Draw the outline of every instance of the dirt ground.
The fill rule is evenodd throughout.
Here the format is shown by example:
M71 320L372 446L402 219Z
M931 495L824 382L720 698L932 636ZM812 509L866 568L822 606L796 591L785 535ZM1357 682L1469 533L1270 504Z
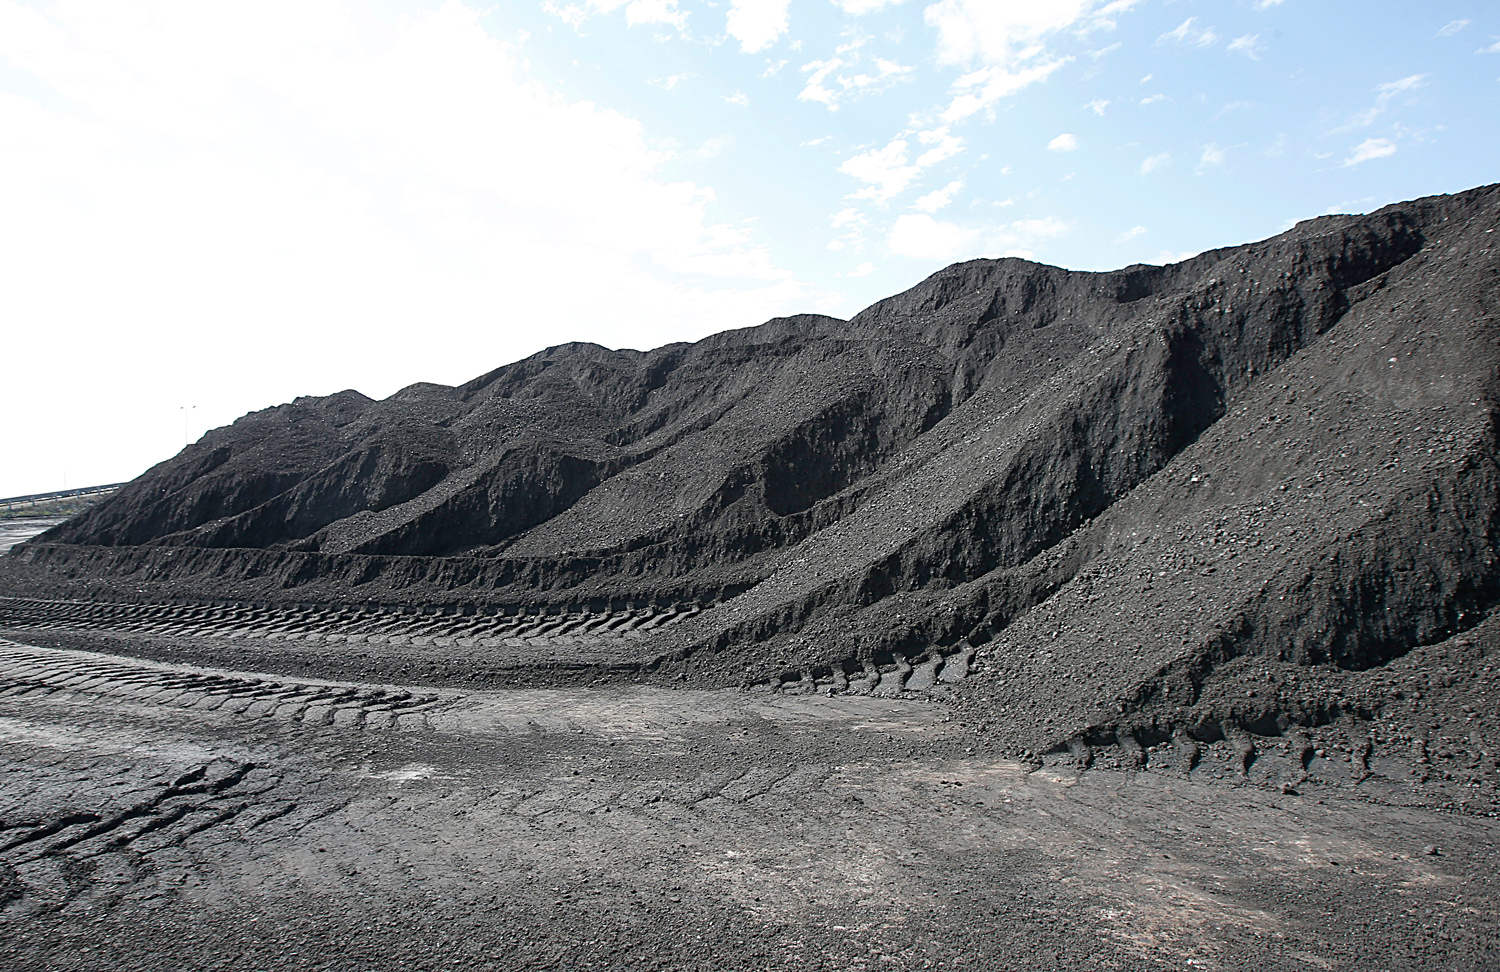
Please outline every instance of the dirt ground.
M1500 966L1494 909L1497 820L1401 804L1400 789L1334 785L1331 769L1285 787L1270 770L1243 780L1205 760L1186 773L1169 762L1134 773L1000 760L939 701L621 686L487 691L371 685L230 672L2 642L0 660L0 968L13 969L257 968L1086 969L1482 969Z

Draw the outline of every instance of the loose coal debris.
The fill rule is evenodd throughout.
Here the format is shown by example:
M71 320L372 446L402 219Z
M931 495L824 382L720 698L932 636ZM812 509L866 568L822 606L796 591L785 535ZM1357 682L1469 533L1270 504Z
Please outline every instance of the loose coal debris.
M1320 727L1356 726L1320 748L1355 768L1394 745L1428 768L1440 750L1494 788L1491 610L1499 598L1497 416L1500 186L1388 206L1370 215L1318 217L1267 241L1204 253L1180 264L1084 274L1012 259L959 263L845 321L806 314L647 352L564 344L454 387L417 383L379 402L351 390L258 411L211 433L84 513L13 549L0 568L5 594L190 611L228 605L325 622L317 657L347 674L398 643L459 680L523 679L539 665L557 679L637 678L782 691L946 694L1009 754L1139 762L1220 746L1244 772L1257 756L1251 736L1280 736L1305 771Z

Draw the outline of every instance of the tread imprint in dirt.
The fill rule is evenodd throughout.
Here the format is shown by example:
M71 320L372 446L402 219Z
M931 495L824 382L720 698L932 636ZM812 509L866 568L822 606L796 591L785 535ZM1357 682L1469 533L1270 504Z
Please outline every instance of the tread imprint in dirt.
M702 606L692 605L613 612L554 614L422 614L393 608L227 606L203 604L139 604L0 597L0 628L22 631L80 631L133 633L169 637L288 640L330 643L404 645L484 649L499 646L538 649L568 645L601 649L643 640L659 629L700 613ZM899 654L873 661L848 659L839 664L790 673L756 687L785 695L850 694L895 697L906 695L943 695L949 686L967 678L975 653L970 646L960 645L943 648L933 647L910 661Z
M202 763L181 765L113 796L97 793L83 804L32 808L0 807L0 907L22 896L46 909L59 910L81 895L98 892L121 894L140 882L153 883L154 859L192 839L214 843L225 841L260 842L293 836L309 824L343 808L347 802L315 797L305 781L287 780L284 771L237 758L221 756ZM112 775L110 759L91 757L55 768L95 779ZM124 872L126 881L112 882L110 872Z
M418 694L394 688L308 684L253 677L175 669L102 656L88 656L0 639L0 699L61 700L76 696L100 696L126 701L207 711L218 711L250 717L269 717L311 725L350 728L425 728L427 714L446 704L439 695Z
M611 612L487 614L423 613L389 608L230 606L199 604L139 604L0 597L0 627L34 631L67 630L111 631L170 636L251 639L262 638L354 643L434 645L488 648L503 644L538 647L565 644L619 644L647 638L652 632L703 610L698 604Z

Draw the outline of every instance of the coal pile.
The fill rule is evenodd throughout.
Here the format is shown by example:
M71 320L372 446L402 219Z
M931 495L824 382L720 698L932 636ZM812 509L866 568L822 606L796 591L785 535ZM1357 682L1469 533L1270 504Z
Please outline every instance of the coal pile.
M1260 735L1294 736L1354 720L1364 735L1325 742L1356 766L1368 734L1422 752L1449 751L1480 780L1494 780L1496 710L1488 686L1497 640L1486 619L1499 598L1497 419L1500 186L1388 206L1370 215L1318 217L1264 242L1207 252L1177 265L1084 274L1012 259L959 263L845 321L805 315L644 352L565 344L454 387L417 383L380 402L351 391L270 408L214 431L88 511L11 551L0 574L8 594L145 603L219 602L593 618L654 611L675 619L630 641L636 677L794 692L946 693L1010 753L1132 760Z

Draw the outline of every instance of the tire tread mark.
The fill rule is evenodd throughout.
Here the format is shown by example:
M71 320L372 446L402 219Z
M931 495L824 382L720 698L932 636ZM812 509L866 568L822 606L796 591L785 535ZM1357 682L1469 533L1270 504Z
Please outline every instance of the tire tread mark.
M87 695L121 698L144 704L263 717L302 722L310 726L328 725L395 728L400 716L427 713L448 704L442 696L394 690L319 685L156 668L145 665L77 658L68 653L0 639L0 660L6 664L6 674L0 677L0 698L34 700L46 697L65 698ZM358 709L359 718L329 719L329 711ZM365 717L379 713L381 717L372 721Z

